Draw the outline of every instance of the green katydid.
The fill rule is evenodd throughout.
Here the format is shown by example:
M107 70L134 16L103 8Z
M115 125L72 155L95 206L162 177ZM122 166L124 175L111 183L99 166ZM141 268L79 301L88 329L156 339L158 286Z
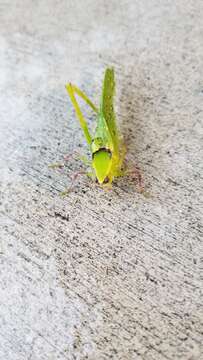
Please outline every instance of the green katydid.
M74 107L76 114L84 133L85 138L89 146L92 157L91 165L93 170L94 175L99 184L111 184L114 178L125 175L129 172L123 169L123 164L126 152L125 147L117 126L113 100L114 100L115 87L114 68L107 68L105 72L101 100L99 110L91 101L79 88L69 83L66 86L67 91ZM83 115L75 96L75 94L82 98L93 110L96 114L97 118L96 130L94 136L91 135L88 128L87 123ZM137 169L134 174L138 175L139 182L141 182L141 178Z
M90 149L92 156L92 169L93 167L97 179L100 184L109 183L111 184L114 178L121 175L121 170L125 153L125 149L120 136L116 123L116 119L114 111L113 100L115 89L114 69L108 67L105 72L100 108L98 109L80 89L70 83L65 86L67 90L74 107L81 126L84 132L85 137ZM82 113L74 95L75 93L81 97L95 112L97 115L97 123L94 136L90 135L87 123Z

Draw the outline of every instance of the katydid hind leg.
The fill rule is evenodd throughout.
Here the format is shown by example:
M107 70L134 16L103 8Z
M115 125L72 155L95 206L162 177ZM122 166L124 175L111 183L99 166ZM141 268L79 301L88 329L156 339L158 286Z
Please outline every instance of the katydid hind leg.
M73 91L79 96L91 107L94 112L98 114L98 112L99 112L97 108L84 92L80 90L77 86L71 84Z
M91 145L92 139L88 128L87 123L83 115L79 105L77 101L74 92L75 94L74 88L70 82L66 87L68 93L74 108L79 121L84 133L86 140L89 145Z

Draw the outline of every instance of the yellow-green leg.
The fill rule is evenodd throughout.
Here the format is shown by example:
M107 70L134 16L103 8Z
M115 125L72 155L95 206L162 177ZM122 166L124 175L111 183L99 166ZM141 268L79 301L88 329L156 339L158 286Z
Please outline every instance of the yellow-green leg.
M84 133L87 143L90 145L92 141L92 137L91 136L88 128L87 123L84 117L77 101L75 97L75 93L83 99L96 113L98 113L98 109L97 108L85 94L78 88L70 83L66 85L66 88L71 100L77 116Z

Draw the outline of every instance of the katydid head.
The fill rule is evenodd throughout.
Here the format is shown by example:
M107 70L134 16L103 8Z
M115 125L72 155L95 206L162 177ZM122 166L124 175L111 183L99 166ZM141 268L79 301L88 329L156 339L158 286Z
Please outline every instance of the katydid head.
M101 184L107 183L109 182L109 178L108 176L110 172L112 164L112 155L110 150L104 148L100 148L99 150L94 153L93 152L92 165L96 173L96 177L100 185Z

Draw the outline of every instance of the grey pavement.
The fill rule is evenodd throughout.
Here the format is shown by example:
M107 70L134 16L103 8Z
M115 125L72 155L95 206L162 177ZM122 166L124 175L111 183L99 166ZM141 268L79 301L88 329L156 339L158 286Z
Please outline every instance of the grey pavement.
M0 0L0 308L0 360L107 360L198 360L203 358L201 345L203 329L201 259L202 245L203 112L203 2L199 0L124 0L82 1L60 0ZM118 121L128 148L128 161L138 165L144 177L147 196L139 193L137 185L128 178L115 180L112 190L106 191L100 188L84 175L78 178L71 193L64 198L60 193L68 188L75 173L85 166L73 156L62 170L49 169L49 164L63 161L63 157L76 151L89 156L83 135L64 87L68 81L75 83L98 105L100 99L103 74L106 66L114 66L116 74L116 109ZM90 127L94 127L95 121L93 114L83 105Z

